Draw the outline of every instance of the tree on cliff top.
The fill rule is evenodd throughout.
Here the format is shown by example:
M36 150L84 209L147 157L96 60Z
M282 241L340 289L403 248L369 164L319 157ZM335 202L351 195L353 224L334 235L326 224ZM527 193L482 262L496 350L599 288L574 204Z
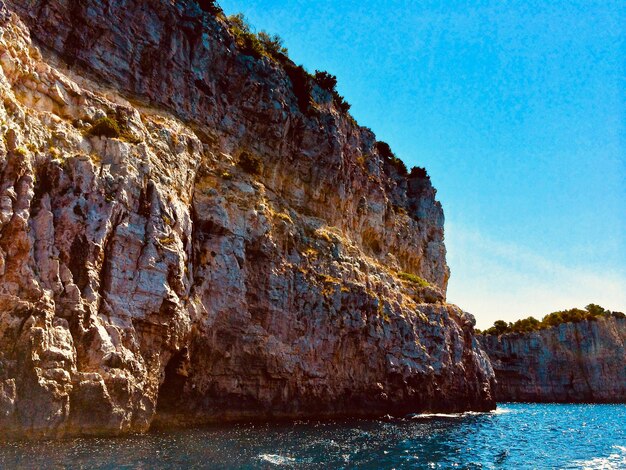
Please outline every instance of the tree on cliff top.
M589 304L584 309L574 308L555 312L545 315L541 321L531 316L527 318L508 323L502 320L497 320L492 327L481 333L488 335L500 335L510 333L525 333L545 329L565 323L575 323L583 321L592 321L602 317L626 318L625 314L621 312L613 312L602 307L596 304Z
M222 12L221 8L218 6L215 0L196 0L196 2L203 11L210 13L214 15L215 15Z

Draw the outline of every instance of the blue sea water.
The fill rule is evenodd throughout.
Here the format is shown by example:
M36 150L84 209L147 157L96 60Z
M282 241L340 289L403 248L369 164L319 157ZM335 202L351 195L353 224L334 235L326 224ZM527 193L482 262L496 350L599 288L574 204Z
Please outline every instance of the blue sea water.
M471 469L582 468L599 469L626 468L626 405L501 404L496 412L488 413L442 414L411 416L400 419L360 420L325 422L300 422L285 424L242 424L160 432L119 438L77 439L32 443L0 443L0 467L5 468L140 468L338 468L464 468Z

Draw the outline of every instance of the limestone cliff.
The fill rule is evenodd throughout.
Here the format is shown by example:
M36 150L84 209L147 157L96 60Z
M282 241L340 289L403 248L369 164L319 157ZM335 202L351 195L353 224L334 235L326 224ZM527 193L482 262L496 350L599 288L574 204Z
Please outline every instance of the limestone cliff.
M496 376L496 400L501 401L542 402L626 403L626 318L605 317L592 321L584 321L576 323L564 323L558 326L530 333L512 333L499 336L494 335L480 336L479 340L490 357Z
M443 239L443 212L429 179L420 173L406 178L376 151L375 136L336 108L329 93L313 86L311 112L304 110L286 68L266 57L252 58L238 47L225 19L203 10L195 1L66 1L14 0L0 4L0 246L0 434L32 437L145 431L153 424L180 424L251 418L358 415L444 410L491 409L493 372L473 333L474 318L444 301L448 276ZM417 275L429 282L414 282Z

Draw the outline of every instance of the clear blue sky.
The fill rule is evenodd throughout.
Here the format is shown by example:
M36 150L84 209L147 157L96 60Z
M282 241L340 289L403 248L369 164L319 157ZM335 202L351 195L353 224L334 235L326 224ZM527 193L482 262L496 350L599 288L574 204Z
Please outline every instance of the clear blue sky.
M446 213L446 242L452 275L447 298L476 315L479 327L487 327L496 319L512 320L594 302L612 309L626 311L626 4L623 0L588 1L491 1L221 0L227 14L243 12L257 29L281 34L293 60L311 70L324 69L338 76L338 89L352 105L352 113L360 124L372 128L380 140L386 140L407 164L427 167Z

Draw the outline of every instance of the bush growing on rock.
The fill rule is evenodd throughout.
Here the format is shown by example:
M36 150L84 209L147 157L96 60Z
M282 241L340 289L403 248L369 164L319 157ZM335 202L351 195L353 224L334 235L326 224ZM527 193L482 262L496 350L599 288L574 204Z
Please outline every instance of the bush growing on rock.
M202 10L211 14L216 15L222 12L221 8L216 4L215 0L197 0L198 5Z
M344 114L348 112L351 106L338 92L336 88L337 84L337 77L325 71L316 70L313 78L319 87L328 92L332 95L335 106Z
M138 138L131 133L127 126L119 124L118 120L107 116L99 119L93 123L93 124L90 128L86 130L85 135L92 136L96 136L110 138L116 138L131 143L138 143L141 139Z
M314 76L316 82L320 88L332 93L336 90L337 81L337 77L325 71L316 70Z
M426 179L430 179L429 175L424 167L412 167L409 176L412 178Z
M22 147L19 147L14 150L14 154L20 157L24 158L26 157L28 153L26 148Z
M378 153L381 157L392 165L400 175L405 176L408 174L408 170L404 162L394 154L389 145L385 142L381 141L376 141L375 147Z
M382 141L378 141L375 143L375 147L378 153L381 157L389 160L394 159L395 155L392 151L388 143Z
M540 321L535 318L531 316L530 317L523 319L518 320L512 324L512 330L515 332L522 333L534 331L539 327Z
M251 30L251 28L244 15L240 13L229 17L228 17L231 27L230 29L234 36L236 44L243 53L254 57L258 59L265 55L265 50L260 40Z
M260 31L257 36L259 41L263 47L266 52L273 58L277 60L281 60L284 56L288 56L288 50L284 45L283 41L281 37L275 34L271 35L264 31Z
M300 110L305 114L309 113L312 99L311 95L312 89L311 83L312 77L303 67L295 64L288 56L288 51L279 35L272 35L264 31L255 34L250 25L243 14L239 14L228 16L228 21L237 46L244 54L257 58L266 57L282 65L292 84L294 93L297 99Z
M421 287L428 287L430 284L424 279L417 275L410 273L404 272L400 272L397 276L401 279L417 285Z
M254 33L250 25L243 14L240 13L227 18L230 24L230 29L234 36L236 44L244 54L250 55L256 58L267 57L275 61L283 63L288 60L288 51L284 44L283 39L278 35L274 34L270 34L265 31L261 31L257 34Z
M494 334L502 334L508 331L509 325L507 322L501 320L497 320L499 321L494 322L494 327L493 325L492 329L486 331L494 330Z
M348 113L351 107L351 105L345 100L343 96L336 94L334 97L334 103L337 108L344 114Z
M97 120L87 131L88 135L104 137L111 138L119 138L121 135L121 131L118 123L113 119L109 117L104 117Z
M237 46L244 54L257 58L267 57L282 65L293 86L300 110L305 114L310 114L312 99L312 80L332 95L334 105L342 114L347 114L352 106L336 91L337 77L327 72L316 71L315 75L311 75L301 66L295 64L288 56L288 52L281 37L275 34L270 34L265 31L255 34L250 25L243 14L239 13L228 17L228 21ZM355 120L350 117L351 121L356 124Z

